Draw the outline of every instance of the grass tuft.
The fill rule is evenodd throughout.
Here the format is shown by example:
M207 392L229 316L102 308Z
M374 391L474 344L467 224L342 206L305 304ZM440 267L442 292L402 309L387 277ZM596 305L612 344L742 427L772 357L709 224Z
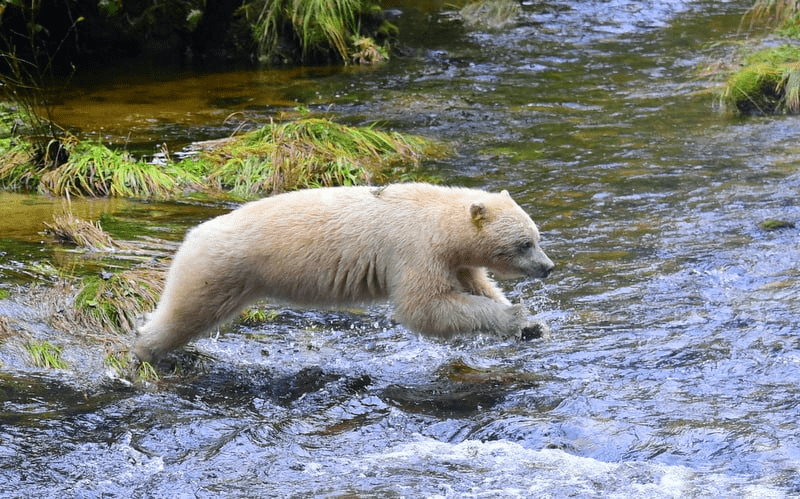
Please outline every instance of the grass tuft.
M215 142L212 148L178 162L168 161L162 165L133 160L127 153L114 151L97 142L76 142L69 145L68 160L52 169L36 166L29 149L12 143L11 139L0 139L0 188L36 190L55 196L119 197L164 199L197 193L215 196L227 191L238 199L248 199L272 193L311 187L365 184L404 179L409 166L417 166L423 158L441 156L447 152L442 145L420 137L376 130L374 126L354 127L338 124L326 119L309 117L281 124L272 123L254 131ZM68 227L74 221L62 220Z
M34 145L30 142L11 138L0 139L0 188L14 190L34 190L38 186L42 173L41 169L34 167L35 161Z
M126 154L113 151L98 143L83 142L71 152L69 161L42 176L40 189L46 193L57 196L69 195L99 197L113 196L118 197L149 198L167 198L176 186L177 180L167 173L161 170L161 166L155 164L135 161Z
M41 368L65 369L69 366L61 357L62 348L54 345L46 341L32 341L26 344L26 349L30 354L35 366Z
M254 0L243 5L239 12L251 20L251 33L256 42L258 57L264 63L278 57L289 58L278 52L287 50L286 40L295 40L299 46L300 57L304 60L320 60L334 54L342 62L363 60L353 56L359 50L351 41L360 39L362 29L380 9L377 4L367 0ZM375 59L370 59L368 63L374 63Z
M126 350L109 353L105 358L104 363L113 371L115 376L122 379L128 379L134 383L153 382L160 380L158 374L154 367L148 362L144 362L140 363L132 358L130 352Z
M219 166L212 169L208 179L212 185L246 199L266 194L311 187L365 184L385 180L393 167L410 163L416 165L425 155L432 155L442 152L434 143L421 138L376 130L372 127L357 128L339 124L320 118L307 118L283 124L272 124L250 133L234 138L219 148L205 153L205 157Z
M60 243L72 244L81 248L97 250L107 250L117 247L117 243L104 231L98 222L94 223L75 217L72 213L65 213L62 215L53 215L53 223L43 222L46 228L45 232L50 234Z
M96 277L84 279L84 285L75 298L75 306L78 316L82 321L98 324L105 329L120 332L130 332L135 329L137 317L143 310L151 310L156 306L165 276L164 270L145 267L141 267L115 274L107 279Z
M800 11L800 3L796 0L756 0L752 7L743 16L741 25L744 26L749 20L749 28L752 29L756 24L779 25L785 25L795 19Z
M750 55L744 61L744 67L732 74L720 94L720 101L726 106L746 115L762 115L780 113L800 113L800 47L786 44L780 47L760 51Z
M501 29L513 23L522 12L519 2L511 0L479 0L469 2L458 11L458 17L462 19L465 25L469 27L477 27L484 26L490 29Z

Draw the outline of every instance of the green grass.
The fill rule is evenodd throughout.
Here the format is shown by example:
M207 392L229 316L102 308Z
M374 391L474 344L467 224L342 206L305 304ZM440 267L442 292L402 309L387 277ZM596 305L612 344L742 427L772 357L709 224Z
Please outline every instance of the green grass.
M122 332L134 331L138 314L145 310L152 310L156 306L160 291L163 287L164 271L147 268L138 268L125 271L105 279L94 277L84 279L83 286L75 298L75 307L79 316L85 321L97 324L108 330Z
M133 160L129 155L112 150L99 143L82 142L70 152L70 159L65 163L43 175L39 187L40 191L57 196L71 195L97 197L166 198L174 191L179 183L185 180L180 172L169 172L159 165Z
M720 95L720 99L723 104L745 115L760 115L780 113L800 113L800 47L788 44L780 47L759 51L747 56L743 62L744 66L730 76Z
M258 58L265 62L275 59L292 60L285 52L288 39L296 41L301 60L324 60L333 55L342 62L367 60L352 56L360 50L352 43L366 35L362 32L376 12L380 13L380 6L369 0L254 0L244 4L239 11L250 22L252 35L256 43ZM385 21L375 33L378 34L392 31ZM370 58L368 63L376 62Z
M42 174L41 170L35 166L35 157L34 148L31 142L14 138L0 139L0 188L8 190L32 190L37 187Z
M136 371L136 381L141 382L151 382L159 380L159 376L155 368L148 362L142 362L138 367Z
M422 138L377 130L373 127L351 127L320 118L305 118L284 124L273 124L235 138L219 148L204 154L204 158L217 165L210 172L208 178L211 185L245 199L271 193L311 187L365 184L389 180L401 165L416 165L425 157L443 154L443 147Z
M132 358L130 352L125 350L109 353L104 360L104 364L114 371L118 378L129 379L135 383L159 381L158 373L150 363L146 362L139 363Z
M99 143L88 141L79 142L74 138L75 145L67 146L69 160L53 168L46 168L41 162L30 143L20 138L0 139L0 189L35 191L55 196L119 197L148 199L172 197L179 189L196 184L200 181L190 170L179 168L174 164L163 166L135 160L126 153L113 150Z
M313 187L378 183L414 177L409 168L417 166L423 159L445 155L447 151L441 144L419 137L378 130L375 126L355 127L339 124L324 118L307 117L280 124L272 123L262 128L221 141L219 145L192 158L160 165L137 161L125 152L115 151L95 142L79 142L73 138L68 149L68 161L54 168L39 167L31 150L21 139L0 139L0 188L35 191L55 196L118 197L146 199L166 199L198 194L213 196L231 195L238 199L249 199L277 192Z
M32 358L34 365L41 368L65 369L69 366L61 357L62 348L54 345L46 341L32 341L26 344L26 348Z
M769 24L773 26L780 25L786 26L787 24L797 20L797 15L800 10L800 3L796 0L756 0L753 5L742 18L742 26L748 23L750 28L757 24Z

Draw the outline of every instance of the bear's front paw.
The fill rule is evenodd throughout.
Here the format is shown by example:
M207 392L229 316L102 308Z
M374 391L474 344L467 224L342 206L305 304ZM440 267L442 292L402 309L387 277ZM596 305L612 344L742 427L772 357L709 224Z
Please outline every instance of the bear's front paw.
M550 329L545 323L533 321L525 325L520 332L520 339L524 341L528 341L536 339L546 338L550 333Z

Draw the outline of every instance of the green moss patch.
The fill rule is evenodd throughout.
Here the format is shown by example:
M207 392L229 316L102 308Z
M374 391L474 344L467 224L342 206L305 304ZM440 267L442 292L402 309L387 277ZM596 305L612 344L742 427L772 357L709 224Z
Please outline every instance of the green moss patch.
M762 230L771 231L783 229L787 229L794 228L795 224L791 222L783 220L772 219L768 219L760 223L759 226Z
M742 68L730 76L720 96L722 103L744 115L762 115L780 113L800 113L800 47L792 45L784 45L777 48L760 51L747 57Z

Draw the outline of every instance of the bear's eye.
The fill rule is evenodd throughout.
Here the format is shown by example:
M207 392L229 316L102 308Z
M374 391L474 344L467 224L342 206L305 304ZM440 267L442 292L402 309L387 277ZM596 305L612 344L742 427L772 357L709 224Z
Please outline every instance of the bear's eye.
M533 246L533 242L529 241L528 241L521 243L518 247L519 251L522 253L529 251Z

